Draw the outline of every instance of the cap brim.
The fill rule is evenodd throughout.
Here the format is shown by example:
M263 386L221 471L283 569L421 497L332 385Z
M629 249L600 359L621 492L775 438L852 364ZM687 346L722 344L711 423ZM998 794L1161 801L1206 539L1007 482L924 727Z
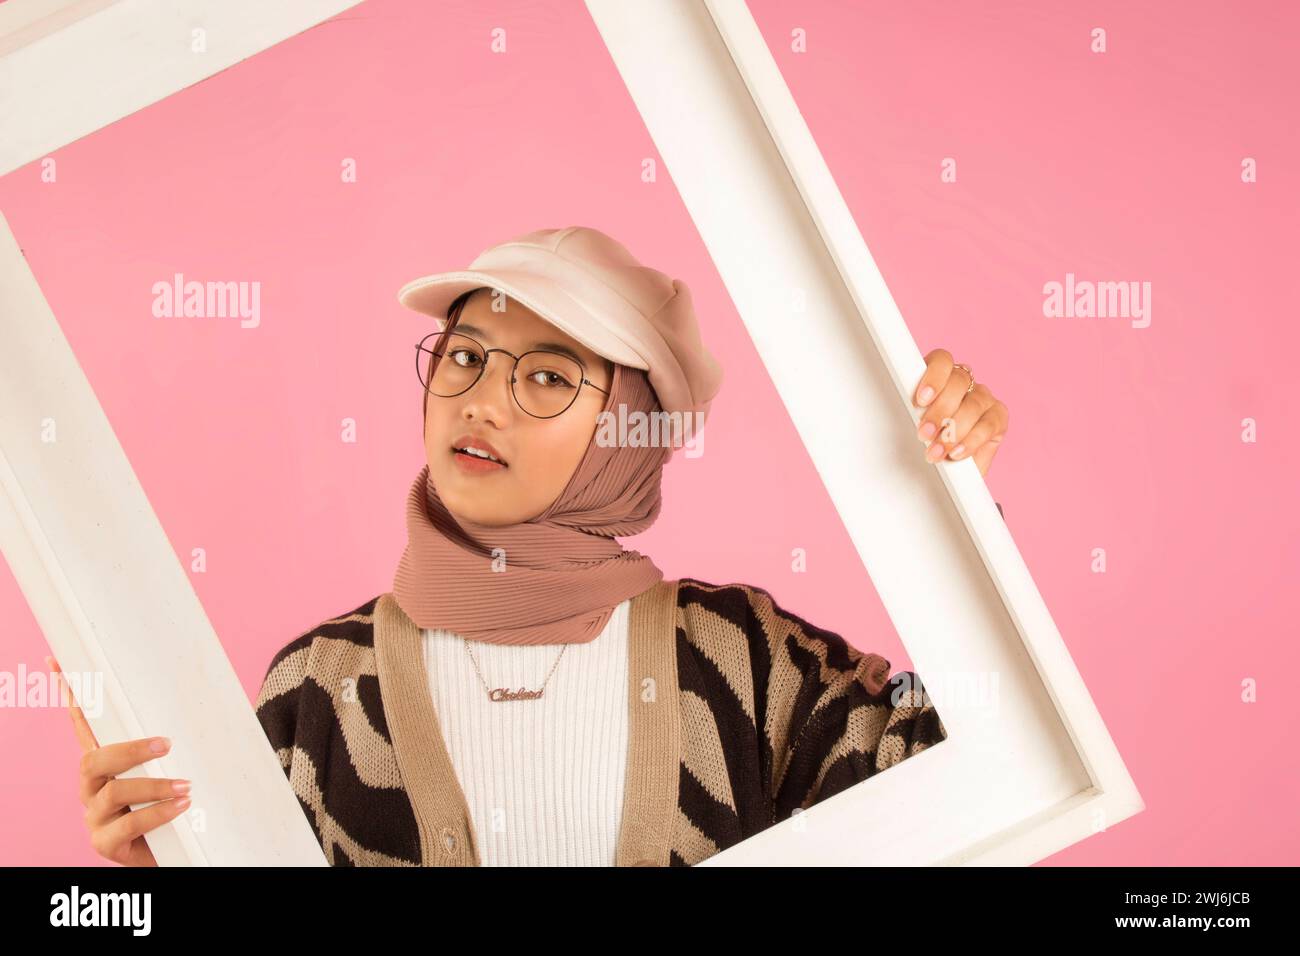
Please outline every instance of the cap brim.
M434 274L410 281L399 289L397 297L403 306L438 320L438 329L444 329L448 310L457 297L470 290L486 286L499 291L523 305L601 356L629 367L648 370L648 363L585 307L566 293L558 283L530 272L499 270L488 273L467 270Z

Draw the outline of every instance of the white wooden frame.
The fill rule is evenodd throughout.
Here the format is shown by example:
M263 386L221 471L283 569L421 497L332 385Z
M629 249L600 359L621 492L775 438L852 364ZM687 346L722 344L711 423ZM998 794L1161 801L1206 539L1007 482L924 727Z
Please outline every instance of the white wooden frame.
M927 464L919 457L910 394L925 364L742 0L587 0L587 5L916 668L932 694L950 736L943 743L700 864L1029 864L1139 812L1144 805L973 461ZM71 670L102 669L109 677L105 736L118 740L162 721L194 742L213 739L205 718L236 728L225 747L205 747L195 782L214 812L242 805L243 794L220 789L216 774L256 763L259 813L224 818L219 839L167 835L149 844L176 863L240 858L239 840L259 815L306 859L301 813L275 761L251 758L260 728L104 416L8 234L0 236L0 325L7 347L0 355L0 488L0 544L57 655ZM0 170L7 170L94 128L78 115L60 128L57 94L43 104L54 127L37 136L11 136L31 115L0 92ZM116 636L166 632L196 635L212 693L201 708L189 696L198 676L180 661L152 664L158 643ZM821 374L810 381L782 347L790 321L823 356ZM95 573L122 560L121 544L105 541L107 531L134 542L130 574L108 587ZM213 21L234 7L246 18L262 3L167 3ZM33 443L41 417L60 421L59 454ZM0 74L11 70L28 48L6 51L4 19L0 16ZM996 680L990 699L967 700L962 681ZM152 0L109 0L116 13L158 5ZM185 688L181 694L131 692L145 683ZM250 30L247 55L271 42ZM106 11L73 22L88 31ZM859 410L842 419L824 413L836 407ZM9 0L13 4L59 5L59 0ZM170 754L146 773L165 775ZM349 4L304 3L314 12ZM41 65L23 60L20 67L36 77ZM134 93L123 92L116 110L129 107ZM147 589L155 602L130 602Z

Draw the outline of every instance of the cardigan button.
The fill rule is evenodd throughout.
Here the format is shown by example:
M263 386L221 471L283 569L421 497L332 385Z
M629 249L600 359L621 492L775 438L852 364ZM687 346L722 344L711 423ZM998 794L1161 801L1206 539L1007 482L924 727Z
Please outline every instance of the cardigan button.
M455 831L450 827L444 827L441 831L442 840L444 848L448 854L454 855L457 851L458 847L458 841Z

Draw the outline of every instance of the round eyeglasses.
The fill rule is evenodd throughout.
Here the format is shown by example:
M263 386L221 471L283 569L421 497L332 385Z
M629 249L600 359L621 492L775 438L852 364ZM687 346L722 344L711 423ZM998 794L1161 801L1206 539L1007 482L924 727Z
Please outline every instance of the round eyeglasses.
M425 336L416 346L417 376L428 393L440 397L455 397L472 388L482 376L491 352L502 352L514 360L510 378L512 395L522 411L536 418L555 418L572 406L584 384L606 395L611 394L585 377L585 367L570 356L547 350L533 350L518 356L502 348L486 348L472 337L460 333L435 331Z

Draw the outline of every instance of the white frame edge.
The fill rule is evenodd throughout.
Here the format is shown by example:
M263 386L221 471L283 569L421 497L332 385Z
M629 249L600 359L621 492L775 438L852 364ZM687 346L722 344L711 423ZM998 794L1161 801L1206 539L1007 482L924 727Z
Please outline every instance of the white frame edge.
M0 548L65 674L102 680L102 708L85 713L98 740L117 741L161 733L173 737L172 751L121 776L186 776L194 782L195 806L145 837L159 865L329 865L177 556L3 216L0 218L0 474ZM360 0L298 0L293 5L244 0L10 0L0 8L0 175L17 168L331 17ZM196 25L211 31L214 46L201 59L190 53L185 40ZM42 442L43 423L53 423L57 441Z
M0 547L51 648L71 682L97 740L108 743L160 734L173 738L172 750L119 776L185 777L193 780L194 805L177 818L145 835L159 865L326 865L325 857L239 680L74 353L48 305L5 219L0 218L0 410ZM87 694L76 682L83 676L101 691Z
M914 432L920 416L910 401L925 364L752 17L742 0L587 0L588 8L857 548L951 735L939 745L704 861L701 865L834 863L1027 865L1139 812L1144 804L973 461L924 464ZM999 677L997 709L960 700L962 679L985 669ZM802 343L816 346L825 363L811 382L804 362L788 349L791 318L798 319ZM826 409L859 408L862 420L831 420ZM961 643L945 635L954 620L966 626ZM864 827L862 820L888 820L888 826ZM792 292L805 308L791 310Z
M0 5L0 176L256 54L357 4L361 0L294 0L290 3L261 0L10 0ZM207 33L208 47L204 53L190 52L191 30L202 27Z

